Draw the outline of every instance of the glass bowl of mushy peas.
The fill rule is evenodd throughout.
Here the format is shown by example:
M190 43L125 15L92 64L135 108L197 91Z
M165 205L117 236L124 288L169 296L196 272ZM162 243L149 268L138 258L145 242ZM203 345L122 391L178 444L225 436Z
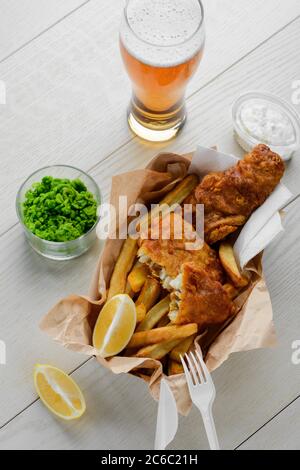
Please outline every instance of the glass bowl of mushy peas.
M16 199L16 209L19 220L24 230L26 238L33 249L44 257L56 260L67 260L78 257L89 249L96 239L96 229L99 219L99 207L101 203L101 196L99 188L94 179L80 169L65 165L56 165L42 168L28 177L19 190Z

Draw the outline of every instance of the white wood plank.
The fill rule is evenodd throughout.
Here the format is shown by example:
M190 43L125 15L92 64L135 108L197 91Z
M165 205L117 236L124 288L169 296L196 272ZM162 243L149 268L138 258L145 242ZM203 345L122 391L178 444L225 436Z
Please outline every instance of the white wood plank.
M218 393L216 408L217 424L224 447L234 448L255 431L298 395L300 383L299 371L290 363L291 345L299 328L298 306L300 293L297 284L300 272L297 227L300 222L299 202L293 205L286 218L286 236L272 245L267 252L265 259L266 274L272 297L280 347L273 351L257 351L233 356L215 375ZM5 258L2 264L2 277L7 308L11 313L10 321L6 313L1 311L0 316L1 325L6 325L3 331L8 344L14 344L14 357L19 359L9 371L4 368L5 386L0 387L1 421L23 408L34 397L31 381L31 366L42 356L48 362L55 362L60 352L58 365L64 366L65 356L61 349L50 350L46 338L37 331L37 320L60 295L69 293L71 284L74 291L84 292L81 279L85 279L88 263L84 257L67 266L66 273L63 264L59 266L60 276L57 280L56 270L51 271L41 259L30 253L19 235L19 229L15 228L3 237ZM235 150L231 135L231 126L228 114L228 105L241 88L255 84L286 96L291 78L296 76L298 70L297 53L300 32L299 22L292 25L193 97L190 109L190 120L186 130L171 146L173 150L191 150L199 140L200 129L207 145L218 142L229 151ZM115 402L115 394L110 398L102 387L99 368L99 389L91 390L91 381L98 380L98 375L86 373L83 367L84 380L80 381L93 397L88 401L98 409L97 395L107 404L108 416L117 407L117 416L112 420L110 430L103 424L103 437L100 431L102 405L97 413L92 410L86 419L92 421L77 430L57 433L57 427L53 428L53 419L35 410L40 405L34 405L32 415L30 410L2 430L0 440L10 447L18 447L24 437L18 438L30 424L32 439L24 442L37 447L90 447L103 448L107 445L106 436L115 436L110 446L126 448L133 445L133 437L119 429L118 414L122 423L132 419L136 423L145 412L145 422L153 423L154 408L145 391L142 404L135 408L136 400L141 400L135 380L128 377L119 379L125 381L117 385L112 376L112 389L122 390L123 383L128 396L134 396L134 412L128 412L127 401L122 413ZM137 166L143 166L155 151L153 146L142 146L136 141L122 151L118 152L94 169L93 173L106 195L109 188L109 177L114 173ZM200 426L200 420L195 410L189 419L183 420L181 430L173 446L180 448L194 448L207 445L203 433L196 435L191 431ZM151 447L153 425L144 440L137 431L139 446ZM23 303L22 308L26 312L25 323L20 314L20 298ZM295 174L291 180L295 182L300 172L295 160ZM14 278L18 289L18 297L12 282ZM31 311L33 320L31 324L27 322ZM278 71L276 78L270 64ZM283 54L277 54L280 46Z
M241 450L300 450L300 424L299 420L300 410L300 399L298 399L289 406L242 445L238 448Z
M0 0L0 61L8 56L61 19L86 2L83 0L20 0Z
M281 346L273 351L258 351L233 355L226 364L213 374L217 390L217 397L214 413L222 448L234 448L285 405L285 400L292 400L299 389L299 373L296 366L291 365L291 341L295 339L295 331L299 324L296 319L299 296L296 287L299 270L299 261L292 248L285 250L296 242L296 235L273 245L266 257L267 275L272 292L277 327ZM0 431L0 449L7 449L147 449L152 448L155 428L156 406L149 396L145 385L133 377L112 375L93 360L76 372L74 377L82 388L87 400L87 414L79 421L72 423L64 423L51 416L40 402L34 404ZM207 449L207 444L201 418L194 408L188 418L181 418L179 431L170 449ZM279 434L274 448L293 446L294 438L287 433ZM288 216L287 227L299 222L299 205ZM298 267L290 272L291 256ZM280 286L276 279L279 268L282 272ZM287 310L288 302L295 306L293 312ZM291 285L290 275L295 281ZM31 376L25 379L30 382Z
M60 163L77 165L87 170L132 138L126 124L125 111L130 94L130 85L121 62L118 49L118 30L123 1L91 0L90 2L7 60L0 67L0 78L5 81L7 88L7 106L0 106L0 147L2 166L0 181L4 197L0 202L1 217L0 224L0 234L15 223L14 198L20 184L32 171L47 164ZM251 0L205 0L207 29L207 44L205 58L188 91L189 95L206 84L297 16L300 12L300 3L296 0ZM218 100L224 100L229 91L225 89L219 93ZM213 108L216 99L210 97ZM190 133L188 127L184 133Z
M300 19L285 30L274 37L261 47L202 90L195 94L187 101L188 113L188 122L180 135L172 142L160 144L145 143L136 138L111 155L108 159L93 168L92 174L99 180L103 194L108 194L112 175L139 168L143 168L153 156L162 151L167 151L180 153L193 151L198 144L205 146L218 145L222 151L242 156L244 152L234 140L231 113L232 104L239 95L248 90L261 90L276 94L291 103L292 93L292 85L300 73L298 50L300 46ZM284 179L292 192L299 195L300 153L299 151L287 165L286 174ZM295 105L295 109L300 113L300 105Z
M53 363L66 370L70 371L86 360L86 356L80 355L65 351L46 336L40 332L38 325L43 315L61 298L75 292L86 294L95 264L100 252L101 242L97 243L87 254L75 260L61 263L45 259L33 252L28 246L19 227L14 227L1 241L0 297L2 301L0 312L0 339L6 343L6 366L0 365L0 426L30 403L34 396L32 380L32 371L35 363Z
M299 393L300 379L298 368L291 363L291 344L296 338L299 330L298 309L300 295L297 285L300 273L300 252L294 248L298 237L292 227L300 223L299 209L300 204L296 204L290 209L286 219L287 236L272 245L265 257L266 273L272 296L277 330L280 341L278 348L268 351L257 351L233 355L214 375L217 392L217 398L214 410L215 419L222 448L233 449L279 411ZM34 404L0 431L0 449L140 449L152 449L155 429L156 405L148 395L146 387L141 381L129 376L114 376L99 366L93 359L74 374L87 399L87 413L81 420L71 423L64 423L51 416L40 402ZM179 431L170 449L207 449L207 443L201 419L197 410L193 409L188 418L181 418ZM295 437L289 433L280 433L279 429L272 448L294 447ZM269 448L273 434L271 430L268 437L262 439L261 449ZM293 419L293 429L297 432L299 425ZM280 271L280 283L277 277ZM25 379L30 382L31 376Z
M29 412L23 414L6 427L0 438L0 449L9 449L19 447L26 449L59 448L80 449L108 449L121 448L125 449L148 448L153 447L156 407L155 402L148 399L146 386L141 381L124 375L112 377L110 373L99 366L94 358L73 375L83 392L87 403L87 412L81 419L72 423L65 423L49 415L41 403L36 403ZM26 423L27 419L31 421L30 432ZM11 440L11 434L16 431L15 439ZM96 431L91 438L91 427ZM135 397L133 402L132 397L133 390ZM50 443L46 442L50 436Z

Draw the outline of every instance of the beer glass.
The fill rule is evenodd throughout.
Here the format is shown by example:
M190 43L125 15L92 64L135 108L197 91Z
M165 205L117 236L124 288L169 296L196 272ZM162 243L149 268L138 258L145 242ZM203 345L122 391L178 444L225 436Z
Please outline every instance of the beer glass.
M128 110L128 123L133 132L142 138L151 141L164 141L173 138L183 126L186 120L185 97L185 91L188 83L199 65L203 52L205 39L203 6L200 0L127 0L120 28L120 50L128 74L132 82L133 94Z

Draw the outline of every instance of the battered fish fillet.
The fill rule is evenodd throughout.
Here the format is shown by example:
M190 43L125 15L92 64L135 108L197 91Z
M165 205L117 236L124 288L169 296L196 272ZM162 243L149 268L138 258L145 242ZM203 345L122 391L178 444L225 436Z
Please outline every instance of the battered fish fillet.
M187 223L178 214L171 214L170 221L165 218L159 222L159 230L157 239L148 239L143 241L138 253L140 262L145 263L149 266L153 274L160 279L164 288L171 290L180 282L181 268L184 263L192 262L207 272L211 279L222 282L223 278L223 271L216 251L211 248L206 244L202 242L197 249L189 249L189 247L195 248L194 244L196 236L196 233L191 224ZM168 224L169 230L168 239L164 239L166 232L163 227ZM178 227L182 227L181 232L177 232Z
M247 220L254 211L265 202L268 197L274 190L280 181L284 173L285 169L284 164L280 156L270 150L266 145L260 144L233 167L224 172L216 173L212 173L206 176L194 191L194 193L184 202L191 204L204 204L205 218L205 242L212 244L224 238L228 235L234 232L241 226L245 224Z
M193 323L197 323L200 331L209 326L223 323L231 317L235 312L235 308L227 293L220 282L212 280L209 275L205 270L199 268L192 263L187 263L182 266L182 281L180 286L171 295L171 304L169 316L172 323L178 325Z

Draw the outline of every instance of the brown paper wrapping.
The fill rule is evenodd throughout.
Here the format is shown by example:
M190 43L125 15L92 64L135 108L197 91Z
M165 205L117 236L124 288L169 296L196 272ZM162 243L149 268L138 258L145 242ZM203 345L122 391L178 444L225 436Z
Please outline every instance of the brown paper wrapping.
M68 349L91 356L95 355L101 364L116 374L133 372L148 382L151 394L157 400L159 396L159 386L163 373L161 363L151 359L116 357L107 360L97 357L97 352L92 345L92 332L97 318L105 299L107 286L122 245L123 240L113 240L107 239L91 283L88 297L72 295L58 302L43 319L40 325L41 329L54 339ZM276 337L273 322L272 308L269 293L263 277L261 263L261 256L257 256L246 268L253 271L252 282L247 291L238 297L235 301L239 308L238 313L230 324L218 330L211 330L206 334L196 340L195 346L201 348L206 354L205 359L208 367L212 371L219 367L234 352L271 347L276 346ZM127 195L129 206L137 201L146 203L159 201L179 181L186 175L191 161L192 154L182 156L164 153L159 155L152 160L146 169L123 174L113 177L110 201L117 208L120 195ZM175 397L178 410L182 415L187 415L191 407L191 402L184 375L165 377ZM145 369L155 369L151 377L145 374Z

